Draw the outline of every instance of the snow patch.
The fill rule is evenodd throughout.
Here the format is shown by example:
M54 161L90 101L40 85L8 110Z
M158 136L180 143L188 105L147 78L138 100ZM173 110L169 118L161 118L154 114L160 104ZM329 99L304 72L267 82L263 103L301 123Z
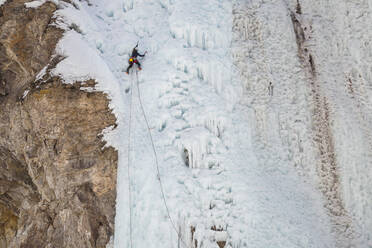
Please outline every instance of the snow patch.
M4 4L7 0L0 0L0 6Z
M30 2L26 3L25 4L26 8L37 8L44 4L44 3L48 1L46 0L37 0L35 1Z
M22 99L23 99L28 95L29 91L30 90L25 90L23 94Z
M37 81L43 78L43 76L46 74L47 70L48 66L49 68L49 64L43 68L36 76L35 82L36 81Z
M76 1L75 0L74 5L78 7L78 9L63 1L60 5L61 8L54 13L54 18L56 18L56 22L59 27L65 29L63 30L68 30L73 29L78 32L84 34L89 30L90 32L94 32L95 39L97 39L97 44L99 39L102 43L101 33L96 23L92 19L87 11L80 2ZM100 45L97 45L97 49L98 47Z
M35 0L37 1L33 1L31 2L25 3L26 8L38 8L42 5L47 2L52 2L56 4L60 3L59 2L58 0Z
M51 75L62 77L66 83L73 83L77 81L85 81L91 79L95 79L99 82L104 83L102 82L112 83L117 81L105 62L100 57L97 53L97 51L92 48L83 40L79 34L74 31L68 31L59 42L56 49L57 54L67 58L63 60L51 71Z

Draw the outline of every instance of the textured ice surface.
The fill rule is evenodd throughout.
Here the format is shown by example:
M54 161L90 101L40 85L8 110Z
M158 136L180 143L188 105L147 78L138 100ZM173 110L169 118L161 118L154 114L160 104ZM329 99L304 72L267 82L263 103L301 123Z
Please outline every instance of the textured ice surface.
M282 1L166 0L92 1L73 1L74 6L62 1L55 16L59 26L67 31L57 47L57 53L65 57L52 72L62 76L67 83L94 78L98 83L97 90L106 91L111 99L111 106L118 119L118 128L103 131L105 139L119 150L118 186L114 246L119 247L148 247L204 247L218 247L217 242L226 241L226 248L259 247L342 247L354 242L359 247L370 247L372 222L370 170L371 158L371 101L370 32L365 28L370 21L371 4L367 1L356 3L313 0L298 6L298 1ZM140 53L147 51L147 56L141 61L143 69L136 77L135 67L129 76L124 73L129 55L138 40ZM335 143L333 154L337 159L337 174L318 171L324 156L321 149ZM151 132L158 157L160 176L168 208L169 216L163 201L149 131ZM343 202L346 214L334 219L331 211L337 210L335 203ZM349 223L355 233L347 237L339 231ZM296 36L293 25L297 19L297 28L304 28L304 38ZM146 125L138 97L141 97L150 129ZM332 133L332 143L316 135ZM321 194L335 180L335 190ZM274 95L269 97L268 90L269 82L273 83ZM132 95L132 120L128 119ZM129 120L131 124L130 141L128 134ZM331 122L323 122L327 116L331 117ZM326 104L316 104L319 98ZM127 150L129 141L132 149Z

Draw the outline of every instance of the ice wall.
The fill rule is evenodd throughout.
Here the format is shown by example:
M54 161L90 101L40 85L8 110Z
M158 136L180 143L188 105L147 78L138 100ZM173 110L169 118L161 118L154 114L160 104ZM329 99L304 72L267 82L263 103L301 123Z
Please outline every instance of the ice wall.
M370 170L371 160L371 67L370 62L371 44L371 33L366 28L371 20L371 1L352 2L346 1L303 1L236 1L234 10L233 37L233 48L235 65L240 68L239 76L242 82L245 97L242 103L252 106L255 111L255 120L256 154L264 153L260 162L266 166L273 164L278 168L278 160L294 166L302 177L322 192L323 204L333 223L333 229L337 237L336 247L348 247L352 245L359 247L371 247L371 195L372 185L370 181L372 170ZM273 96L270 96L269 87L271 81L273 86Z
M285 1L161 0L100 1L92 0L88 2L72 1L74 5L62 2L56 16L58 24L69 30L61 53L68 57L57 67L71 80L97 78L97 89L106 91L112 99L111 106L118 117L118 127L105 133L106 139L119 150L118 192L114 247L129 247L132 241L134 247L223 247L227 248L258 247L346 247L353 244L358 247L371 247L371 169L371 102L370 33L366 28L370 22L371 2L301 1ZM124 74L129 52L139 40L140 52L149 51L142 63L143 69L136 77L135 71L129 75ZM151 132L159 162L158 175L149 134ZM169 213L160 194L159 178L161 179ZM148 130L141 108L142 103L150 126ZM87 66L79 66L83 58L91 58ZM132 128L130 138L128 134L130 119ZM64 65L73 60L73 68ZM132 111L132 120L127 116Z
M372 139L371 135L372 119L371 105L372 87L371 44L372 32L367 28L372 20L371 14L372 6L372 1L314 1L310 2L300 1L296 4L301 6L301 23L309 28L304 32L309 43L309 51L313 56L313 62L316 69L316 80L323 95L327 100L329 107L330 128L333 138L335 161L341 187L340 195L346 211L352 220L354 228L353 236L358 247L372 247L372 210L371 206L372 192L372 183L370 179L372 175L370 167L372 163Z
M306 83L307 76L299 59L297 51L296 38L294 33L289 11L285 2L264 1L237 1L234 6L233 39L232 48L234 63L239 70L238 75L243 87L243 96L240 103L254 108L255 120L255 130L256 148L265 147L265 153L274 154L280 154L286 161L285 163L297 168L300 174L305 175L310 182L315 180L316 170L313 166L315 153L311 139L311 115L307 100L308 99ZM270 83L272 83L273 94L271 97L269 89Z
M170 28L173 39L182 45L168 51L167 63L177 69L177 78L171 78L171 86L163 89L160 97L165 101L159 105L178 121L167 121L167 125L177 126L175 143L186 167L191 168L193 178L201 187L196 186L188 179L182 181L193 199L199 203L196 211L181 211L179 219L180 236L180 248L183 240L191 241L191 247L216 247L217 240L225 243L219 247L267 247L275 244L284 247L316 247L320 245L331 246L333 238L329 231L328 221L322 209L321 199L292 173L296 166L312 184L316 170L309 164L315 160L311 142L310 119L303 82L297 82L298 76L305 78L297 53L297 47L291 20L287 18L288 11L282 2L264 4L260 1L240 2L226 9L227 3L222 1L190 1L187 6L179 2L165 6L170 12ZM277 98L269 97L267 88L271 80L274 84ZM278 205L291 210L289 215L273 209ZM229 37L229 41L214 39L221 33ZM313 219L321 219L321 226L313 226ZM231 18L222 27L218 20L225 20L227 15ZM176 99L175 91L188 96ZM170 131L161 124L162 132ZM211 36L212 30L217 36ZM303 211L308 212L304 218ZM232 28L233 34L229 36Z

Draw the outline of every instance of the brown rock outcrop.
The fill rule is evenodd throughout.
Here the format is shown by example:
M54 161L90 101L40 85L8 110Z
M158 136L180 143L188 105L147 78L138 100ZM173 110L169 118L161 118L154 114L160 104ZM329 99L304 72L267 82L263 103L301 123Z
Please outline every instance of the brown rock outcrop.
M51 60L57 41L62 37L62 31L50 25L56 6L49 2L36 9L28 9L24 7L25 0L9 1L0 8L0 194L0 247L54 247L105 247L113 233L115 209L117 153L112 147L106 147L101 134L104 128L114 125L116 120L108 106L109 101L106 95L100 92L87 92L80 90L81 86L94 87L95 81L82 82L71 85L63 84L59 78L45 75L42 80L35 82L35 77L41 69L56 62ZM29 90L28 95L23 99L25 89Z

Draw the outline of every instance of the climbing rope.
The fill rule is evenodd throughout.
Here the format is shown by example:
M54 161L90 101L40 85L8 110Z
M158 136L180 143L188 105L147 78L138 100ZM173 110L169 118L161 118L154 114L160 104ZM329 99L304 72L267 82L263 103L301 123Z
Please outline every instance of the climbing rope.
M167 215L170 221L173 228L177 234L181 241L183 245L187 248L188 246L184 241L180 233L177 229L172 218L171 217L167 202L166 200L162 182L161 180L159 167L158 158L151 131L144 108L142 103L140 91L139 87L138 72L137 70L136 72L137 85L138 95L139 101L141 108L147 127L153 151L155 157L155 161L157 172L157 178L159 182L162 198L166 209Z
M128 149L127 164L128 183L129 199L129 208L130 216L129 220L130 228L130 248L133 248L132 231L132 205L131 192L131 188L130 183L131 185L130 174L130 153L131 145L130 147L131 139L131 133L132 105L132 99L133 79L131 79L130 98L130 107L129 118L128 139L128 144L127 151Z

